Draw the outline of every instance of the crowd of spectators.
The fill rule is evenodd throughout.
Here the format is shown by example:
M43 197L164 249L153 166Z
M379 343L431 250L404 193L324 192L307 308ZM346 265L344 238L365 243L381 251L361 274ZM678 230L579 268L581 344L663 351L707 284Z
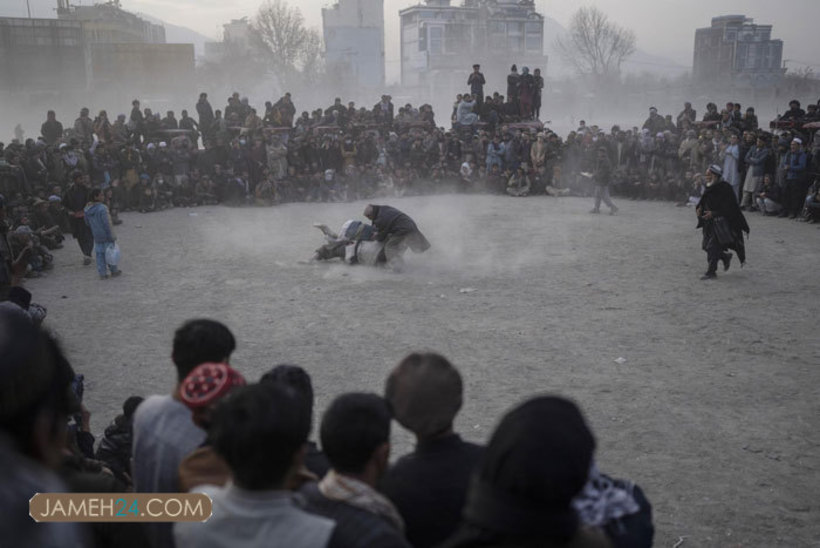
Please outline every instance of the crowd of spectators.
M394 548L411 547L650 547L654 536L651 505L639 486L601 473L595 463L595 439L576 403L560 397L534 396L506 413L485 446L464 441L453 428L463 402L463 379L458 369L441 354L413 352L385 374L384 393L337 393L319 421L318 443L312 441L314 387L309 373L297 365L277 365L254 383L242 374L243 365L230 363L238 342L226 325L210 319L191 319L176 330L171 351L174 373L171 393L129 398L98 440L91 432L91 416L82 404L82 376L76 375L57 339L16 305L0 306L0 379L0 510L0 537L6 546L71 547L323 547ZM127 493L206 493L213 501L213 513L206 522L92 523L36 523L29 517L28 502L35 492L105 493L128 498ZM391 426L394 419L417 438L413 451L391 460Z
M600 162L605 159L612 194L633 199L670 200L682 205L696 203L704 187L703 174L709 165L722 165L724 177L735 189L744 209L816 222L818 218L820 157L820 109L813 103L806 113L795 100L770 131L763 131L753 110L729 101L722 111L710 102L701 118L688 102L677 116L659 114L653 106L643 126L601 128L584 122L564 138L540 123L542 77L514 67L508 77L507 95L483 93L484 77L477 64L468 81L469 91L455 98L450 129L438 126L431 105L395 107L389 94L368 109L337 98L332 105L299 115L289 93L258 111L235 92L223 110L214 110L204 92L196 103L196 120L184 109L179 119L169 110L164 117L134 100L129 115L120 114L112 124L104 110L92 119L86 107L67 129L50 110L37 138L0 146L0 192L6 207L12 259L27 249L26 276L36 276L52 266L51 250L63 246L64 234L70 233L78 240L86 262L90 263L94 242L83 218L91 189L101 189L115 226L121 211L149 212L166 208L216 204L267 206L294 201L342 201L441 192L485 192L512 195L590 196L595 185L583 174L596 173Z

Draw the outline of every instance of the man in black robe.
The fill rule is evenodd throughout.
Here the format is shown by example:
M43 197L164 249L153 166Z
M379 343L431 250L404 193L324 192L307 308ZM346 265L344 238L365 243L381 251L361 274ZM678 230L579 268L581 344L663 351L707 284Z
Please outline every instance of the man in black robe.
M708 269L700 280L715 279L719 260L723 263L724 271L728 270L732 259L732 254L727 252L728 249L735 249L742 266L745 262L745 250L743 232L748 234L750 230L746 220L737 202L737 198L731 185L722 179L722 169L716 165L711 165L705 174L706 188L696 208L698 219L697 228L702 228L703 232L702 249L707 252Z
M365 209L364 216L371 220L376 230L375 239L386 244L383 251L387 265L395 271L399 271L403 263L402 256L408 247L415 253L421 253L429 249L430 243L419 230L415 222L406 214L390 206L369 204Z

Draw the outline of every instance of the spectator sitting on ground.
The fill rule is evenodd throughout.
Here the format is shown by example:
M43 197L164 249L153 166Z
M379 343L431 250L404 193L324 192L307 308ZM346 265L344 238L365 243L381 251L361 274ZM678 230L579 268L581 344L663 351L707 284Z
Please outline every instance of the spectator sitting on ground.
M562 547L604 548L611 546L601 529L584 528L572 502L587 483L595 445L595 440L577 406L568 400L556 397L538 397L518 406L506 414L494 432L472 483L463 512L463 521L458 531L444 544L447 548L492 547L518 548L533 547L545 548Z
M76 547L85 545L81 526L75 523L36 523L30 518L28 501L38 492L66 492L66 487L52 471L60 464L66 440L68 417L79 410L79 405L71 392L70 386L74 373L55 340L36 326L23 310L12 308L0 308L0 389L0 509L4 518L0 521L0 537L4 546L37 547Z
M181 401L191 410L193 422L208 433L211 425L213 410L223 398L235 388L246 384L243 376L230 366L222 363L205 363L196 367L181 383L179 392ZM215 452L211 439L207 438L204 443L183 459L179 467L179 491L186 492L200 485L209 485L224 486L230 479L230 470L226 462Z
M310 375L300 366L281 364L276 366L269 371L260 379L260 383L277 384L292 389L303 401L311 418L311 426L313 422L314 394ZM304 460L306 469L318 478L323 478L330 469L330 465L325 455L314 441L308 441L306 454Z
M228 463L234 480L224 487L204 486L194 490L208 495L213 501L213 515L204 523L177 523L174 527L175 548L247 548L271 545L292 548L321 548L327 546L334 528L333 521L305 512L297 506L293 494L284 488L302 465L306 442L310 427L310 417L296 394L282 387L268 384L259 384L239 388L214 411L210 435L217 453Z
M338 397L325 412L320 429L321 442L332 468L320 482L306 484L301 491L308 501L307 510L332 519L337 523L329 547L364 548L410 548L403 535L404 524L399 512L388 499L376 491L376 486L387 468L390 450L390 411L386 400L374 394L350 393Z
M226 326L217 321L205 319L195 319L185 323L174 334L172 357L177 373L177 382L171 395L152 395L139 405L135 414L133 426L133 479L135 492L176 492L179 484L178 470L183 458L200 446L205 439L205 431L193 423L191 411L180 401L180 384L196 366L206 362L227 363L236 346L234 336ZM174 547L170 523L151 523L146 526L153 548Z
M126 482L130 486L132 482L130 477L131 469L133 418L136 409L143 400L141 396L131 396L123 404L123 413L117 416L114 420L105 430L95 454L95 458L109 467L118 479Z
M385 388L385 396L392 409L397 422L414 434L417 442L415 450L397 460L384 477L381 484L382 490L397 507L405 521L407 538L415 548L425 548L435 546L447 539L455 530L460 520L471 475L483 452L482 447L462 440L453 430L454 420L462 405L463 397L462 379L457 369L443 356L432 353L413 353L404 358L389 375Z

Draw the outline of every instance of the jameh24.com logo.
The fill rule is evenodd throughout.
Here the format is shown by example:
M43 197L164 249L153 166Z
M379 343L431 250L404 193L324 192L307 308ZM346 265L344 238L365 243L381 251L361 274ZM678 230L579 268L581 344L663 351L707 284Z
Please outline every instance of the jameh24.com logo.
M80 494L65 493L37 493L30 500L30 515L36 522L204 522L212 515L212 501L207 495L199 493L87 493Z

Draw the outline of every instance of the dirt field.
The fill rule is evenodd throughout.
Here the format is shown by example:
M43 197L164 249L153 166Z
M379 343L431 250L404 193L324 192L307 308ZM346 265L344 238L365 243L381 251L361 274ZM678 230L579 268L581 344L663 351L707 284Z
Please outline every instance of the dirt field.
M413 216L434 246L428 254L407 256L407 271L398 275L363 267L301 264L323 240L311 223L323 222L335 229L347 218L360 218L364 204L296 204L267 209L200 208L127 215L118 231L125 276L100 282L92 265L84 268L74 240L57 253L55 272L27 285L49 311L48 324L59 333L78 371L87 375L86 403L93 413L92 427L99 434L128 395L170 392L175 377L169 357L173 330L187 318L206 316L224 320L239 339L233 362L251 380L282 361L302 365L313 375L319 414L335 395L351 390L381 392L386 372L411 350L429 349L444 353L461 370L466 382L465 404L456 426L465 437L485 442L504 410L538 392L560 393L579 401L598 439L597 459L604 472L637 480L654 504L657 546L717 546L816 546L820 535L820 344L818 340L820 232L815 226L752 215L747 267L737 265L713 282L698 281L706 266L692 210L663 203L616 201L622 210L617 216L589 215L589 200L458 196L395 199L389 202ZM410 448L410 438L396 427L395 455Z

